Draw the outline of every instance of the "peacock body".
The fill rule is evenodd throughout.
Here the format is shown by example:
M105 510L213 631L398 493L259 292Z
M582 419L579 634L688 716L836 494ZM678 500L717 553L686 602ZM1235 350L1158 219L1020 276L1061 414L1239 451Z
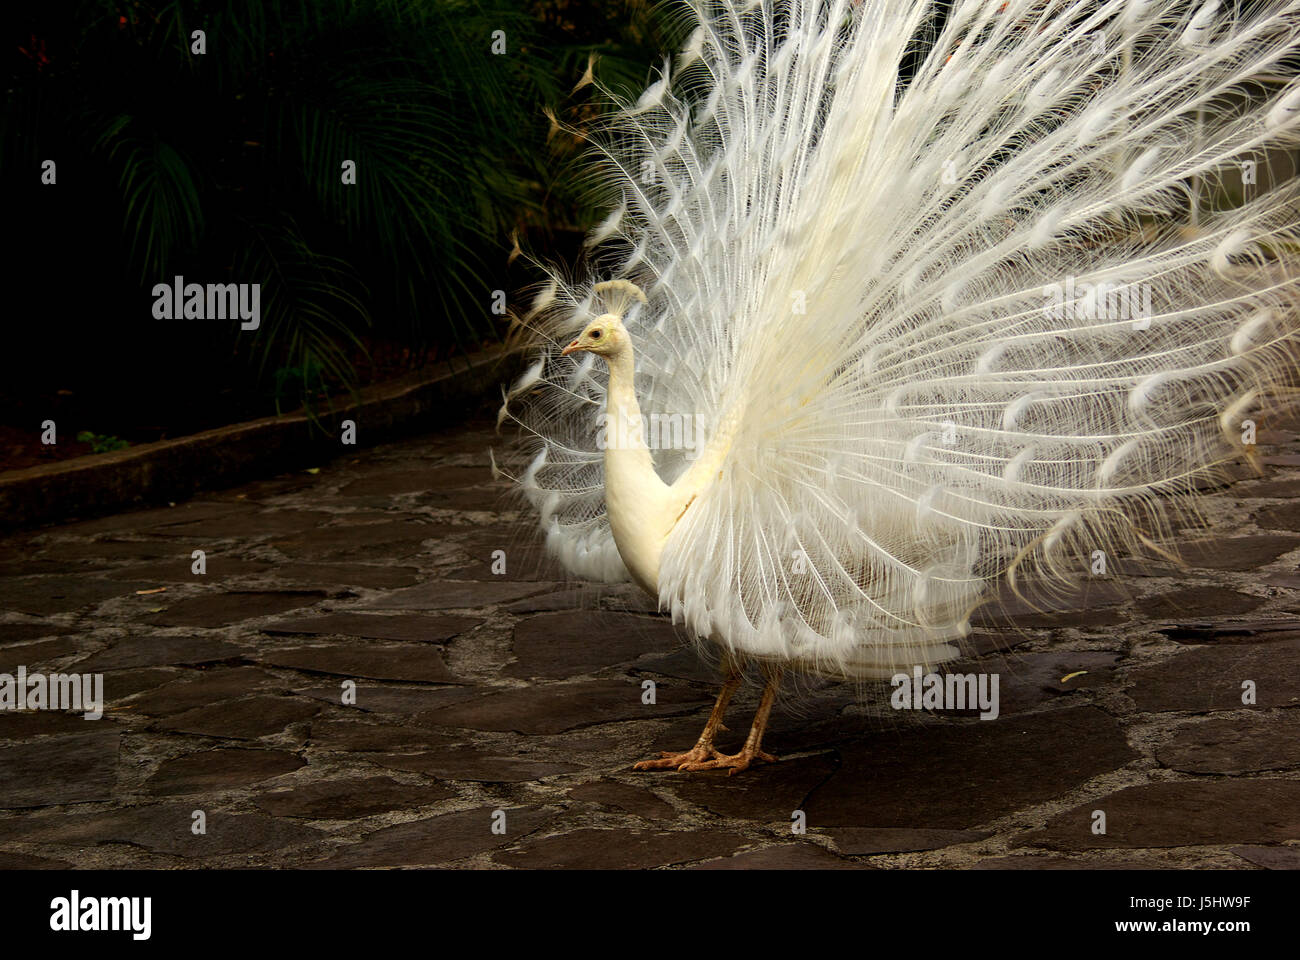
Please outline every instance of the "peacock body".
M574 284L553 270L521 323L535 338L535 361L508 393L502 416L520 424L530 450L517 480L539 514L549 551L581 579L638 582L695 635L733 655L843 678L881 677L955 657L972 613L996 580L1034 575L1078 580L1097 550L1113 555L1156 545L1206 484L1246 453L1242 423L1293 388L1300 323L1300 179L1277 175L1275 160L1300 144L1299 2L1189 3L1178 0L757 0L750 2L692 2L693 34L636 103L623 103L596 146L612 212L590 235L595 277Z

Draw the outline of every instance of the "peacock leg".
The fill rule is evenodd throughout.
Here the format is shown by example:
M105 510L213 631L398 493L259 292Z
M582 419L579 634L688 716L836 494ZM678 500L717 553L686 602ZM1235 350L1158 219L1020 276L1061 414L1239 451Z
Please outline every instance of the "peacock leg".
M728 775L747 769L756 760L776 762L776 757L761 750L761 744L770 713L780 686L783 671L776 666L764 669L767 680L751 729L740 752L733 755L726 755L713 751L712 759L689 762L679 768L689 771L728 768Z
M659 759L642 761L635 764L633 770L679 769L721 756L712 745L718 728L722 728L722 721L731 698L741 681L741 670L734 662L728 660L727 677L721 689L701 736L693 748L684 752L662 751Z

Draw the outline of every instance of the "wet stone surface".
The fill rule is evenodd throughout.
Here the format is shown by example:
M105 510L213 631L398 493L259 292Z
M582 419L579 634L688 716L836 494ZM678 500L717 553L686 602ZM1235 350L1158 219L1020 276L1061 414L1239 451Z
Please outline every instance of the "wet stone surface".
M786 843L748 851L729 857L705 861L691 865L688 869L703 870L816 870L871 869L870 865L863 862L837 857L821 847L811 844Z
M1216 493L1177 548L1185 567L1162 557L1113 557L1109 572L1045 594L1004 592L979 611L955 672L999 676L999 717L986 721L970 710L892 710L889 688L804 680L776 706L766 746L781 760L740 773L633 772L633 762L693 744L713 702L716 673L635 587L574 583L543 553L527 513L490 474L491 422L341 456L314 472L271 477L189 501L21 532L0 543L0 672L103 673L105 714L0 709L0 868L126 867L849 869L936 867L995 869L1181 868L1296 869L1300 864L1300 454L1293 431L1260 432L1269 475ZM738 692L717 746L731 752L743 741L758 694L751 685ZM205 551L208 573L192 573L192 551ZM1092 832L1095 810L1106 813L1106 834Z
M1246 712L1179 727L1168 742L1157 748L1156 757L1161 764L1172 769L1193 773L1226 774L1244 774L1293 768L1300 764L1300 711L1279 711L1265 714Z
M358 843L342 847L332 856L316 865L326 868L358 868L431 866L486 855L499 848L518 845L552 820L550 811L534 806L516 808L483 807L403 822L368 832Z
M745 844L745 838L737 834L707 829L698 829L675 832L617 828L611 830L583 828L567 833L559 833L525 842L519 849L496 855L495 861L504 865L528 869L552 869L570 867L589 869L644 869L663 865L684 864L734 853Z
M1028 834L1025 844L1062 850L1082 850L1104 848L1173 847L1194 843L1277 843L1294 840L1300 827L1300 782L1289 780L1226 780L1203 782L1165 782L1129 787L1067 811L1050 820L1044 830ZM1096 809L1106 813L1106 833L1091 831Z
M478 625L481 621L465 617L406 615L387 616L366 614L336 613L321 617L291 618L282 619L265 628L265 632L275 634L337 635L373 639L433 642L449 639Z
M203 750L164 761L144 786L148 792L157 795L203 795L241 788L292 772L303 766L305 761L293 753L277 750L220 748L213 750Z
M388 777L356 777L310 783L300 787L264 794L255 800L256 806L274 816L313 819L351 819L368 817L393 811L422 807L455 796L455 791L449 785L436 783L403 784Z
M226 701L200 707L161 719L154 725L159 729L198 734L211 737L252 740L277 735L290 724L308 720L320 710L320 706L307 700L273 696L256 696L234 701Z
M83 733L46 737L0 748L0 769L5 772L0 788L0 808L22 808L106 800L111 798L118 772L120 734L109 730L93 728Z

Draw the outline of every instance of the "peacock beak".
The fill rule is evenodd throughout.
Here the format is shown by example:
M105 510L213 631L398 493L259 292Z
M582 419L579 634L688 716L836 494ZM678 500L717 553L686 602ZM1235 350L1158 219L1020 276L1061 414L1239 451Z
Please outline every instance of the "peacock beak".
M576 339L568 344L561 352L561 356L566 356L583 348L579 347L579 340Z

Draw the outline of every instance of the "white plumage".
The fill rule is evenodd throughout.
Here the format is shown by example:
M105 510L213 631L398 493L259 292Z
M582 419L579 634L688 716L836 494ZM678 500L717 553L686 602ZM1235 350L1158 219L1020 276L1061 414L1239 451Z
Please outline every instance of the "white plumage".
M1122 552L1162 538L1171 512L1194 505L1196 487L1242 453L1242 421L1294 382L1300 291L1300 180L1272 176L1266 157L1300 144L1300 90L1295 75L1300 2L1187 3L1164 0L790 0L692 3L697 26L681 54L597 137L612 214L592 234L594 280L573 285L554 272L522 322L537 338L537 361L509 393L501 415L522 425L532 458L518 479L540 514L549 549L580 578L638 581L697 636L742 656L846 678L885 676L951 658L990 582L1029 570L1072 579L1086 576L1092 551ZM601 444L607 400L610 414L641 415L651 428L698 417L708 436L699 448ZM622 353L560 355L560 346L591 327L628 341L626 378L616 372Z

